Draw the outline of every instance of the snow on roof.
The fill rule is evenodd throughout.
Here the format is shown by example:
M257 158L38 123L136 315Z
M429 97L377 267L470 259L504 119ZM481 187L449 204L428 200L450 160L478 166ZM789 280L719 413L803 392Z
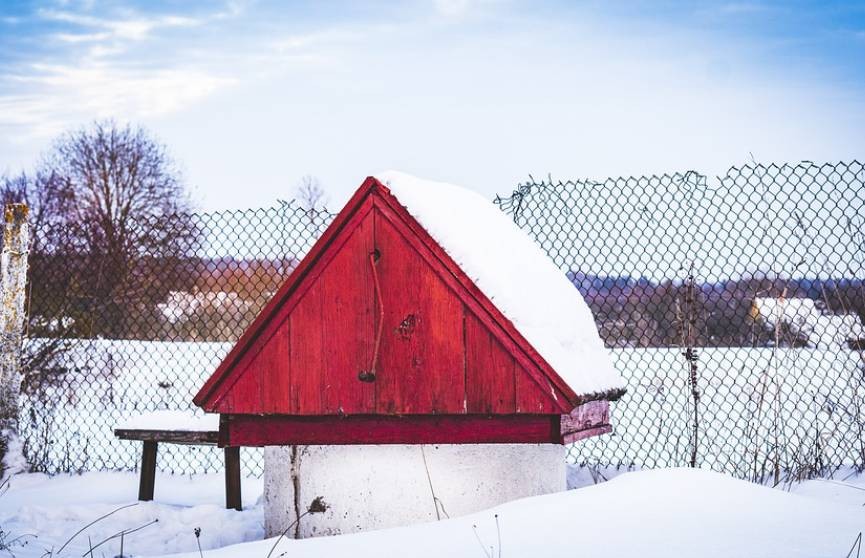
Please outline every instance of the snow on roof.
M829 348L846 347L847 341L860 338L865 334L865 327L858 316L854 314L830 314L821 310L814 299L806 298L780 298L758 297L753 301L759 315L771 328L781 324L787 324L793 332L806 336L810 344L817 348Z
M536 243L490 202L475 192L450 184L423 180L398 171L387 171L376 176L394 195L514 325L547 362L577 394L583 396L600 395L624 389L626 383L614 368L608 351L601 340L591 311L576 288Z
M219 414L202 415L191 412L172 410L162 410L137 415L115 425L116 430L155 430L201 432L219 431Z
M774 323L775 321L786 322L791 324L812 326L816 317L821 314L814 299L806 298L758 297L754 299L754 304L761 317L768 322Z

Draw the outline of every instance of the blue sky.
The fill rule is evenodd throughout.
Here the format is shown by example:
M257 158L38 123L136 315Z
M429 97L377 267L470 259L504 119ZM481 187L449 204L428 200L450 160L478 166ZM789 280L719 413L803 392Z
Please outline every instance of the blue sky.
M199 206L211 209L267 205L291 195L301 175L319 176L336 206L369 174L389 167L470 186L488 195L508 192L529 174L567 178L655 173L692 168L712 174L742 162L862 159L865 139L865 4L822 2L522 2L515 0L434 0L399 3L381 2L276 3L253 0L196 4L185 2L109 2L68 0L42 3L0 2L0 173L31 168L59 133L101 117L142 123L171 149Z

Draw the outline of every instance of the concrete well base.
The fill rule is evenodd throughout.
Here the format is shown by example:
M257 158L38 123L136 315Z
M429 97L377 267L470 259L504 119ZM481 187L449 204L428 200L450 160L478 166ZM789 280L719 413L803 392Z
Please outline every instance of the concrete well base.
M284 446L266 448L264 473L265 529L268 537L278 535L287 529L287 537L299 538L355 532L424 522L476 512L514 499L566 490L564 446L551 444L482 444L474 445ZM304 516L294 525L290 527L318 495L330 506L326 512Z

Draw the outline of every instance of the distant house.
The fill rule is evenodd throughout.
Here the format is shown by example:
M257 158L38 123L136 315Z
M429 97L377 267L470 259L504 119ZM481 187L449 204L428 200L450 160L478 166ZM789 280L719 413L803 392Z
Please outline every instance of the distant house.
M828 349L848 348L857 341L865 338L865 327L857 314L841 314L830 312L822 302L809 298L777 298L759 297L754 300L751 314L755 321L763 325L768 329L778 332L785 337L784 342L795 345L800 344L811 348Z
M250 311L252 305L250 301L242 299L237 292L199 292L191 293L183 291L171 291L164 302L157 304L157 309L166 321L173 324L188 320L203 313L224 312L232 312L241 315Z

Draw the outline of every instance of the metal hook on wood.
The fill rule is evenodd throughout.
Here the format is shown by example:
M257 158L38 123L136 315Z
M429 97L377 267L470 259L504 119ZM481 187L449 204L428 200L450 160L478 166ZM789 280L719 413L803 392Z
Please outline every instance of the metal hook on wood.
M358 379L363 382L370 383L375 381L376 377L376 370L381 339L384 323L384 309L379 280L377 272L377 263L382 255L378 249L374 249L369 255L369 259L373 277L376 297L378 302L379 312L379 318L371 364L368 370L363 370L359 372Z

